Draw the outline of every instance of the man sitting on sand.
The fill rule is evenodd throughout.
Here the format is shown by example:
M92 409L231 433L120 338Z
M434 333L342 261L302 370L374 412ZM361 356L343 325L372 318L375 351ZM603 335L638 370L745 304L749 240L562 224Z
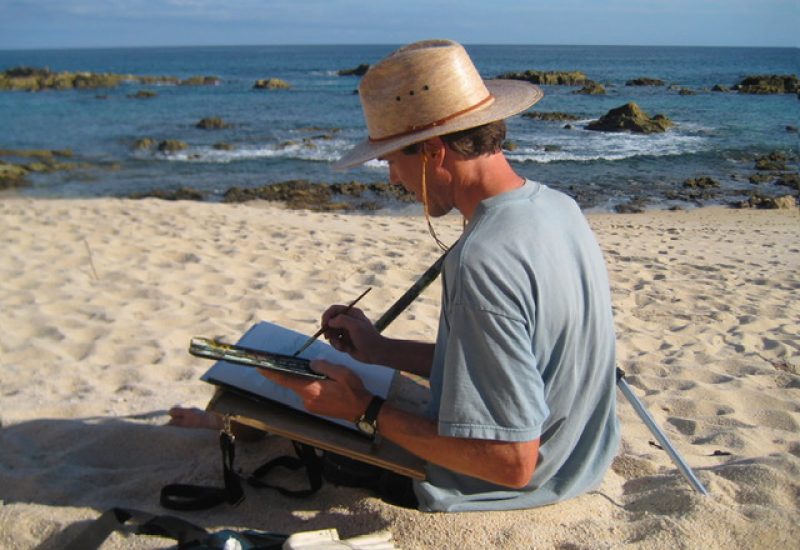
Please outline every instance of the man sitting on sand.
M329 378L313 381L266 371L262 375L296 392L310 412L355 421L366 433L375 432L427 461L425 481L406 481L422 511L452 511L519 509L554 503L597 487L617 450L620 429L615 412L615 339L608 279L601 251L579 207L568 196L516 174L502 152L506 119L527 109L543 97L539 87L515 80L483 81L462 46L450 41L424 41L401 48L368 70L358 87L370 137L338 160L338 168L349 168L379 157L389 163L390 180L413 192L429 216L436 217L457 209L468 223L463 235L449 250L442 271L442 303L436 344L390 339L379 334L360 309L331 306L321 320L333 347L365 362L384 365L430 378L431 396L428 414L423 417L401 410L368 393L358 376L346 367L316 360L311 366ZM189 410L173 409L174 423L210 425L215 423Z

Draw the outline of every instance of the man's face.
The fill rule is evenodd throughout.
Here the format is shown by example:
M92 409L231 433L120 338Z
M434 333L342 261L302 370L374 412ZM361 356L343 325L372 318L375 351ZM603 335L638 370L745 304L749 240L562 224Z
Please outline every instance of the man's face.
M407 154L399 150L385 155L380 158L389 164L389 179L391 183L400 185L413 194L418 202L423 202L422 181L422 174L423 166L422 157L423 153ZM429 214L434 217L442 216L450 211L453 207L452 203L446 200L446 195L443 188L429 162L426 177L427 198Z

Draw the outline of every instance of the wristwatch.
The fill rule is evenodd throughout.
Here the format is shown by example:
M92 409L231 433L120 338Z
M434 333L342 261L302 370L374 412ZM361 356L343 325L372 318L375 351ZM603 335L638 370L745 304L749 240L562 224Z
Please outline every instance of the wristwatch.
M385 400L378 396L374 396L368 406L366 410L357 421L356 425L360 432L368 437L373 438L377 432L377 420L379 412Z

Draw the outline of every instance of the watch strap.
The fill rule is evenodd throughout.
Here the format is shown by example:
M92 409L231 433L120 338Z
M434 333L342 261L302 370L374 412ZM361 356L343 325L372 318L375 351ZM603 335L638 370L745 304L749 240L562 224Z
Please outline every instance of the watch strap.
M373 436L377 431L377 419L381 408L385 401L382 397L375 395L370 402L366 410L358 423L367 423L372 426Z

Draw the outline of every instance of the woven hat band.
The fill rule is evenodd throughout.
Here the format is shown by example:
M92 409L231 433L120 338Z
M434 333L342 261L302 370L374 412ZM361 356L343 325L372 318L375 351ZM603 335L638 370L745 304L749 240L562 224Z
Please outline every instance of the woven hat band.
M448 116L427 124L409 126L405 131L390 135L377 138L370 136L368 141L375 142L379 142L401 137L442 125L457 117L462 116L472 111L478 110L479 108L490 105L494 101L494 97L490 94L476 104L454 113Z

